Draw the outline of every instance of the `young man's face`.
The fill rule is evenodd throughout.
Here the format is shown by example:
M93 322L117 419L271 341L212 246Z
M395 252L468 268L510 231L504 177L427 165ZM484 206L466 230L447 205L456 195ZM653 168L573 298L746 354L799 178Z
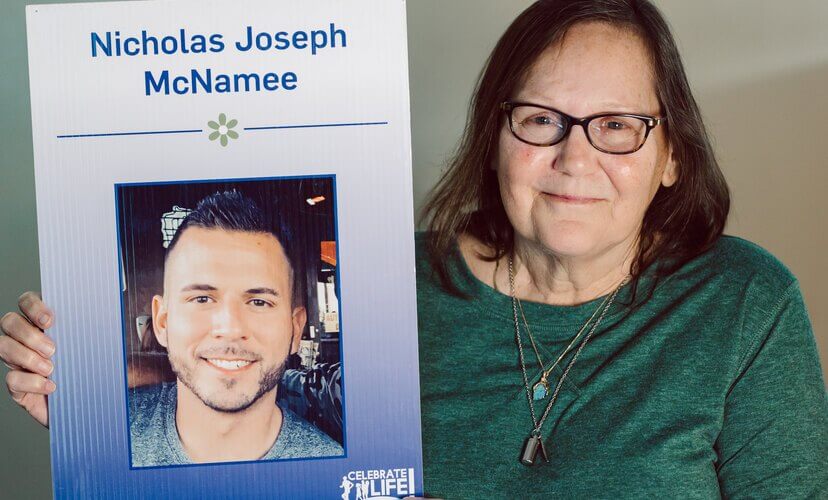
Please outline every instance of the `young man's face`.
M282 375L288 354L296 352L306 320L305 309L292 304L291 270L283 248L277 239L271 234L188 227L180 236L165 265L164 278L164 296L155 296L153 300L153 323L158 341L168 349L169 360L179 380L203 402L213 409L232 412L244 410L276 386Z

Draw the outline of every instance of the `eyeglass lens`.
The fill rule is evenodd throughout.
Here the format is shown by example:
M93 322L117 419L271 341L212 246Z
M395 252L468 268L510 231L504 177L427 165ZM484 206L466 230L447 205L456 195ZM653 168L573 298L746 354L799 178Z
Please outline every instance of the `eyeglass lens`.
M595 117L589 122L586 128L591 143L599 149L616 153L632 152L641 146L647 135L647 127L645 122L638 118L616 115ZM562 140L567 132L568 118L561 114L551 110L527 105L520 105L513 108L511 116L512 121L511 128L514 134L523 141L537 145L552 145Z

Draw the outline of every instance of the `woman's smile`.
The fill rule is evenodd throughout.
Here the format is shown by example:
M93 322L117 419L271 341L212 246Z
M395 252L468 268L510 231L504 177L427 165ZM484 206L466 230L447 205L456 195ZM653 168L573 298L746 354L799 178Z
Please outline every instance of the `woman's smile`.
M596 198L572 195L549 193L540 193L547 201L555 203L563 203L569 205L580 206L590 206L602 201L600 198Z

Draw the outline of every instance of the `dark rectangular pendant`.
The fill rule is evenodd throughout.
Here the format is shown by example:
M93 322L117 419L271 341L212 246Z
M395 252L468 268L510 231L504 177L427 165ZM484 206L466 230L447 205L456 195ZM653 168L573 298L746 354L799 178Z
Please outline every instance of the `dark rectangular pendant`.
M540 444L540 438L535 436L530 436L525 443L521 457L521 463L527 466L531 466L534 465L535 458L537 454L538 448Z
M542 456L547 464L549 462L549 458L546 451L543 440L542 438L539 438L539 444L540 452Z

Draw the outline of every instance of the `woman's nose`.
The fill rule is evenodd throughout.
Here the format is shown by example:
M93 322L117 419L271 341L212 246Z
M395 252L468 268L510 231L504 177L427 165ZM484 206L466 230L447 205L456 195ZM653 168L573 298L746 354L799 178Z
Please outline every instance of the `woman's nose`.
M587 136L584 127L579 125L573 125L562 142L557 145L559 149L559 153L556 158L554 168L572 176L583 175L590 172L595 168L596 162L595 156L597 152L590 143Z

